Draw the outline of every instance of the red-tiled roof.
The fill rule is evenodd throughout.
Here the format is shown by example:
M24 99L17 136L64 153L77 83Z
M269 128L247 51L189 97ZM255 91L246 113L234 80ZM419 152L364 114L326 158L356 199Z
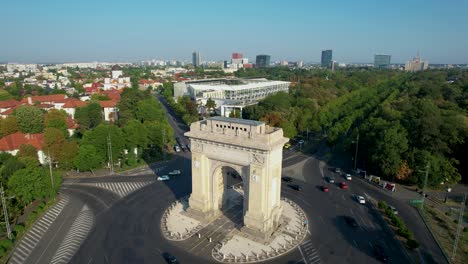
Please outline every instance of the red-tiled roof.
M30 144L34 146L38 150L42 149L43 143L44 143L44 139L43 134L24 134L20 132L18 132L4 137L0 139L0 151L11 151L19 149L20 146L24 144Z
M87 103L75 98L67 98L65 104L61 107L64 108L75 108L82 107L87 105Z
M66 98L67 98L66 95L62 94L52 94L54 95L50 95L32 96L31 98L33 103L38 102L43 102L64 103ZM22 103L28 103L28 98L23 98L21 102Z
M76 120L72 118L69 116L68 116L65 121L66 121L67 127L69 129L74 129L78 128L79 125L77 124Z
M104 90L106 91L101 91L101 94L106 95L112 100L117 100L117 101L121 99L121 98L120 94L118 90Z
M35 105L36 107L41 108L52 108L55 106L52 104L47 104L43 103L41 104Z
M20 102L16 100L10 99L8 100L0 101L0 108L11 108L16 106L20 104Z
M117 103L117 101L113 100L109 100L107 101L101 101L99 102L102 108L111 108L116 107Z
M99 88L97 87L86 87L88 88L83 88L85 89L85 93L88 94L93 94L99 92Z

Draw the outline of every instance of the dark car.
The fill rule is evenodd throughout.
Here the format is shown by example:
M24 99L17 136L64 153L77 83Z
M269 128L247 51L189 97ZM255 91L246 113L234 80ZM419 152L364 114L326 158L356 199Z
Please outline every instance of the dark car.
M177 264L179 263L177 259L172 255L166 252L164 253L162 254L164 255L162 255L164 259L165 259L167 263L172 264Z
M285 182L292 182L292 178L287 176L283 177L282 176L282 180Z
M333 176L329 176L327 179L329 183L335 183L335 178Z
M297 191L301 191L302 189L303 188L296 184L289 184L288 186L292 189L296 190Z
M374 251L374 255L375 255L377 259L384 262L388 260L388 257L383 246L378 244L375 244L373 247Z
M324 186L321 186L322 191L325 192L329 192L329 188L327 186L323 185Z
M344 218L346 222L349 226L354 227L354 228L358 226L358 224L356 220L352 217L348 216L345 216Z

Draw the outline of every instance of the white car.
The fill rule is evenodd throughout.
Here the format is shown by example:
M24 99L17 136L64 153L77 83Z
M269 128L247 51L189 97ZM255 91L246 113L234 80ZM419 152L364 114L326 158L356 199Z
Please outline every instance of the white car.
M162 175L164 176L160 176L156 179L159 181L165 181L170 180L170 177L167 175Z
M174 170L168 173L170 175L180 175L181 173L181 171L179 170Z
M366 202L364 197L362 196L356 196L357 201L361 204L365 204Z
M350 174L346 174L345 176L346 180L352 180L352 178Z

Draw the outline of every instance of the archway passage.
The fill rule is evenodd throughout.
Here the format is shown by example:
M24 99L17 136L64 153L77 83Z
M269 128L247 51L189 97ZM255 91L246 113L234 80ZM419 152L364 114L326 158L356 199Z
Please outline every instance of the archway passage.
M245 211L244 205L245 201L244 192L244 183L242 178L240 174L234 169L228 166L223 166L216 170L213 178L215 181L213 193L217 197L218 201L218 209L221 213L238 226L243 226L243 218Z

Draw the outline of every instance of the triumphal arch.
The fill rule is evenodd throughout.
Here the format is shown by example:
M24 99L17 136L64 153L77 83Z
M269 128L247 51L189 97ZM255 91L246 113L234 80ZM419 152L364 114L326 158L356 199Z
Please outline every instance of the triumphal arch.
M280 217L282 213L282 207L280 202L282 161L282 149L288 139L284 137L282 129L269 126L262 122L249 120L221 117L213 117L208 119L192 123L189 132L184 134L190 139L192 155L192 191L189 201L189 212L198 218L208 221L218 217L222 213L223 203L223 195L228 187L226 183L235 174L222 173L229 170L241 177L243 189L243 225L242 230L252 234L267 237L273 233L280 222Z

